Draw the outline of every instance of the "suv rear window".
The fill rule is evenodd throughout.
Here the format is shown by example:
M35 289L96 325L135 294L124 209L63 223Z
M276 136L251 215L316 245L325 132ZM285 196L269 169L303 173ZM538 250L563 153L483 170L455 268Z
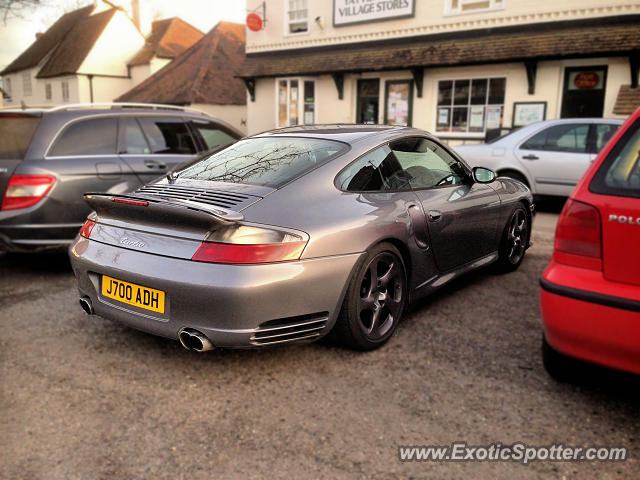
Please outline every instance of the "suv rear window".
M277 188L338 156L348 149L347 145L337 141L309 138L284 137L274 138L251 138L240 141L223 150L212 155L178 173L178 177L193 179L257 185Z
M625 133L609 153L596 174L589 187L590 192L617 196L640 197L640 120L637 120Z
M23 159L29 146L32 137L40 121L40 117L20 115L21 114L0 114L0 160L10 160Z

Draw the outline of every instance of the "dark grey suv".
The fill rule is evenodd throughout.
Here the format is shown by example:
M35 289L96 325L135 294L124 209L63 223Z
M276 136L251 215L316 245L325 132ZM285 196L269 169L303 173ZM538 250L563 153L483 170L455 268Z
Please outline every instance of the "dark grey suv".
M208 116L177 107L154 105L111 104L96 106L70 106L47 109L0 110L0 193L2 200L0 211L0 250L15 251L32 250L65 245L72 241L90 210L83 198L85 192L101 192L122 193L130 191L195 159L199 154L236 141L242 134L226 123Z

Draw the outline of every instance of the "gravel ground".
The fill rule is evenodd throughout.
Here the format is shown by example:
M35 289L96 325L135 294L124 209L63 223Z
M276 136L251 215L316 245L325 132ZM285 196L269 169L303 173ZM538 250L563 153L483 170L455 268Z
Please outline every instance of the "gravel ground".
M278 478L597 478L602 479L639 478L638 442L640 427L638 377L591 369L575 384L559 384L549 378L542 368L539 353L541 334L537 281L551 253L556 213L539 213L535 221L534 243L519 271L509 275L494 275L485 271L469 275L433 297L414 305L394 338L382 349L364 354L343 350L323 343L262 351L213 351L201 355L183 350L178 343L144 334L103 319L86 317L78 305L73 275L65 255L0 256L0 325L4 333L0 342L0 477L9 479ZM540 462L525 466L515 463L400 463L397 445L444 445L462 440L472 445L520 442L540 444L628 446L630 458L622 463L562 463Z

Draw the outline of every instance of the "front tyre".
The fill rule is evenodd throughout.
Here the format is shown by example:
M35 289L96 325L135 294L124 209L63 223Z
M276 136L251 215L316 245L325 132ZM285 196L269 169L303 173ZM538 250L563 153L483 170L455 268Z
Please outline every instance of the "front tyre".
M514 209L504 229L498 253L499 255L496 265L497 272L505 273L515 271L521 264L528 246L531 233L531 221L523 205L521 204Z
M407 283L405 266L398 250L391 243L381 243L371 249L352 276L346 293L341 312L332 333L335 339L348 348L365 351L378 348L388 341L395 331L402 315L407 297Z

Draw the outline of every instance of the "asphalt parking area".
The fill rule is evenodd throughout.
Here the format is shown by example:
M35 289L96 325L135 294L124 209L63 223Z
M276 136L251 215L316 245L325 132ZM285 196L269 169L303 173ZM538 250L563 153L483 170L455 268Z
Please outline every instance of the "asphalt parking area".
M364 354L343 350L324 343L270 350L187 352L176 342L144 334L103 319L87 317L78 306L74 278L64 255L0 256L0 386L0 477L9 479L178 478L589 478L637 478L640 474L637 445L640 432L640 400L637 377L594 370L575 384L559 384L549 378L541 366L538 279L551 253L557 213L539 213L534 224L534 244L519 271L503 276L484 271L469 275L434 296L413 306L395 337L382 349ZM527 466L516 463L403 463L398 460L398 445L445 445L462 440L471 445L508 444L518 441L534 445L626 446L630 459L620 463L537 462Z

